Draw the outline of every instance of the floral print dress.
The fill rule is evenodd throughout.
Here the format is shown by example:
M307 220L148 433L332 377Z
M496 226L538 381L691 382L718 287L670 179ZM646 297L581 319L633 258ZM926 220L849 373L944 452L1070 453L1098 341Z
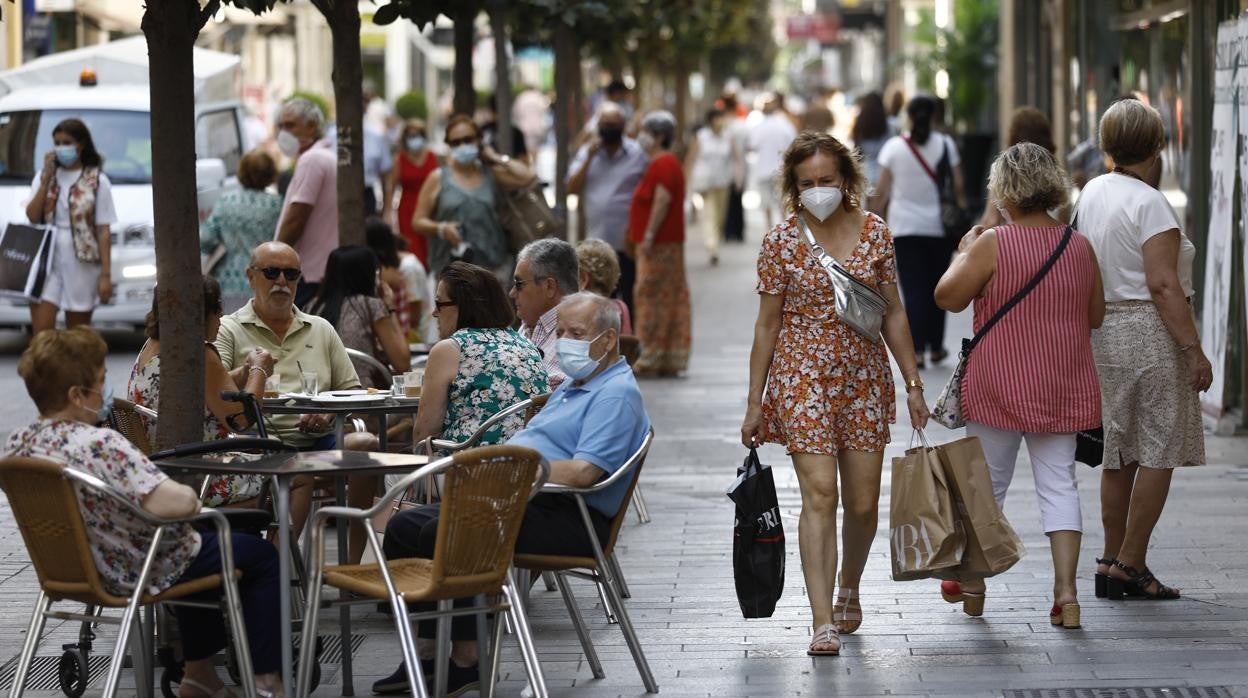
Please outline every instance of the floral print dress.
M5 447L5 456L24 456L50 459L99 478L128 499L135 507L142 508L143 499L169 478L119 432L68 420L40 419L10 435ZM130 594L138 580L154 530L149 524L110 497L76 485L79 507L92 553L104 587L110 593L121 596ZM188 524L178 524L167 528L148 580L148 592L155 594L175 584L199 553L201 538Z
M259 475L222 475L211 479L204 497L204 505L214 507L244 501L258 497L262 489L263 477ZM141 365L136 361L128 383L127 398L135 404L159 412L160 372L160 358L158 354ZM204 440L209 441L228 438L231 431L218 421L211 411L205 410L203 425ZM148 434L149 442L155 443L156 423L144 416L143 420ZM198 490L198 484L191 485Z
M769 373L763 405L762 440L786 445L789 453L834 455L843 449L871 452L883 451L890 438L889 424L895 420L895 390L885 345L867 339L840 321L835 310L835 292L829 277L807 244L794 216L774 227L764 238L758 260L758 293L783 296L782 321ZM858 279L874 287L897 282L893 240L885 222L877 215L867 213L858 245L843 266Z
M485 421L498 412L518 402L548 392L547 372L536 345L512 329L487 329L465 328L455 332L450 338L459 348L460 358L458 371L450 386L442 438L458 442L469 438ZM479 445L502 444L524 426L524 415L518 413L489 431Z

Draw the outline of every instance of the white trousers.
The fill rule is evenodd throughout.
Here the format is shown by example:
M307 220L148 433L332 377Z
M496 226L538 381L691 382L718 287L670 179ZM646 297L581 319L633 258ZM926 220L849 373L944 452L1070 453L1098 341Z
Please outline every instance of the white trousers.
M986 457L996 500L1003 509L1006 495L1013 478L1020 444L1025 438L1031 462L1044 532L1065 531L1082 532L1082 516L1075 467L1076 438L1074 434L1030 433L1002 430L978 423L967 422L966 435L979 438Z

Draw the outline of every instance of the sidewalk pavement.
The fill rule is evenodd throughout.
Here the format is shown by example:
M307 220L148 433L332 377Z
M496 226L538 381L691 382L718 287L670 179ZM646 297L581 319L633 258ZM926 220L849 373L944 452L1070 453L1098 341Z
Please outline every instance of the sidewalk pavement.
M1080 466L1085 537L1079 575L1084 629L1071 631L1050 627L1051 581L1050 565L1027 461L1022 459L1005 509L1027 546L1028 556L1014 568L990 582L985 615L974 620L940 599L936 581L896 583L889 579L888 541L889 473L884 473L878 534L863 582L864 623L858 632L845 638L841 657L811 659L804 654L811 633L797 547L798 488L784 449L770 445L760 451L764 463L773 464L788 536L787 587L773 618L745 621L736 606L731 566L732 508L724 493L745 453L739 442L755 309L753 265L763 226L752 211L750 243L722 249L719 267L708 267L705 253L692 241L687 256L694 301L694 354L687 377L642 383L657 435L642 481L654 522L641 526L630 516L617 549L633 595L628 607L663 696L1168 696L1248 696L1248 438L1208 438L1210 465L1176 472L1168 507L1154 537L1149 562L1163 580L1184 590L1182 601L1099 601L1092 594L1093 559L1100 555L1098 471ZM534 587L530 614L548 685L554 696L636 696L644 690L618 627L607 625L595 592L586 582L573 584L608 676L593 680L557 593ZM35 579L6 506L0 505L0 662L17 654L36 590ZM364 639L355 656L355 693L366 696L373 680L394 670L400 654L388 620L370 608L356 607L356 630ZM525 684L513 638L506 638L501 695L518 695ZM901 454L911 431L901 401L887 458ZM336 666L327 665L318 696L339 695L342 689ZM62 625L40 653L53 656L77 629ZM951 367L926 370L929 400L934 400ZM967 313L951 318L949 347L970 330ZM940 443L956 434L932 425L927 436ZM107 653L109 630L104 629L98 652ZM324 634L334 633L332 619L325 619Z

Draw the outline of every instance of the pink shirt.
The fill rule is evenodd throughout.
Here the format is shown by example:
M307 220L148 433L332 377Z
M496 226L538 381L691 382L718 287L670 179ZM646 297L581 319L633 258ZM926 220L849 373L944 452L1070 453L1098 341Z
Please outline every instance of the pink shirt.
M294 246L301 259L304 280L318 284L323 278L328 256L339 244L337 192L336 180L337 154L328 140L321 140L299 156L293 176L287 191L281 217L278 224L279 231L291 203L309 204L313 207L301 236Z

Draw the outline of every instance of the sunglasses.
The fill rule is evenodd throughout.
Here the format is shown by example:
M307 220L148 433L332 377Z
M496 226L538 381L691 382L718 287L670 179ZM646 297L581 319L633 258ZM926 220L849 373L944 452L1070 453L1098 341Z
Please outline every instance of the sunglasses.
M297 268L289 268L269 267L261 268L252 266L251 268L260 273L267 279L274 282L281 274L288 282L296 282L301 276L301 269Z
M457 304L453 301L447 301L437 300L435 297L434 304L435 308L439 310L448 307L452 307Z
M455 139L447 140L446 143L449 147L456 147L460 145L471 144L475 144L478 138L474 137L466 137Z

